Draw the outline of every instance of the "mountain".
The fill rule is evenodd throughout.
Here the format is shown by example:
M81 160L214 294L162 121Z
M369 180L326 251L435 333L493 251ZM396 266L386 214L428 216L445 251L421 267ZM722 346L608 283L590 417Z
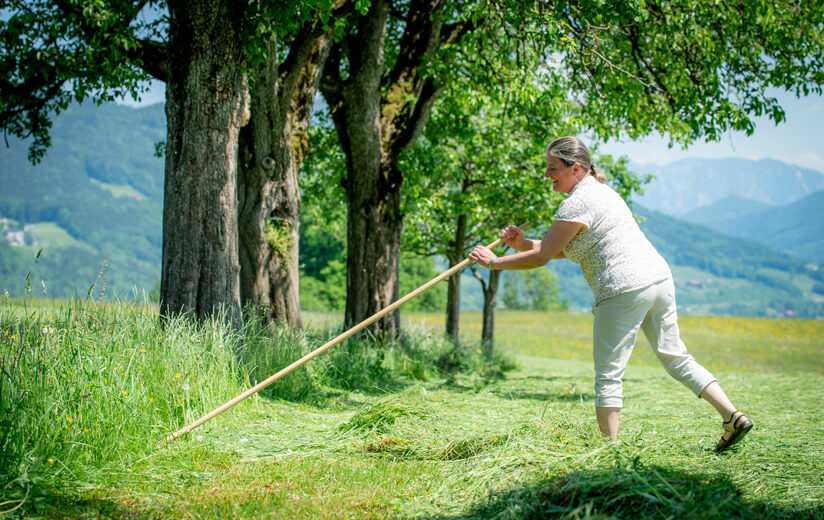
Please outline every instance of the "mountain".
M652 210L679 217L686 215L700 207L709 205L726 197L735 196L775 206L788 204L824 188L824 174L772 159L752 160L733 158L721 159L686 159L662 166L630 164L631 169L639 173L653 174L657 177L644 188L644 195L634 197L635 201Z
M824 190L820 190L790 204L778 207L758 210L752 212L740 214L733 209L726 211L718 207L720 202L708 207L706 213L718 215L714 219L704 221L705 225L721 233L756 241L778 250L785 251L819 264L824 264ZM729 206L743 208L749 206L756 209L760 204L737 201ZM688 216L700 215L701 210L697 210Z
M160 276L163 173L163 159L154 156L155 144L165 139L165 114L162 104L137 109L111 104L101 105L85 104L71 107L54 120L51 147L40 164L34 166L27 159L27 142L9 138L9 146L0 153L0 232L8 240L0 240L0 288L15 296L25 292L27 274L31 271L32 291L58 297L77 295L85 296L91 285L96 282L94 293L98 296L105 283L107 293L126 294L134 288L151 290ZM11 246L21 241L8 238L10 233L23 240L26 245ZM33 260L42 247L43 251L37 265Z
M734 195L723 198L706 206L702 206L689 212L681 217L682 219L693 223L706 225L723 233L723 228L714 227L714 224L718 222L725 222L737 218L755 214L760 212L764 212L773 207L769 204Z

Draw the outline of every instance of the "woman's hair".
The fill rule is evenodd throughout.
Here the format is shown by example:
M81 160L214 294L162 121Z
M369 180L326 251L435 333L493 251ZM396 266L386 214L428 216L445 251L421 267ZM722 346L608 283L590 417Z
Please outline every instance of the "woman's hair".
M561 160L568 167L576 163L580 164L584 171L593 176L601 183L606 183L606 177L602 171L591 164L590 152L587 148L577 137L568 136L555 139L549 146L547 150L548 154Z

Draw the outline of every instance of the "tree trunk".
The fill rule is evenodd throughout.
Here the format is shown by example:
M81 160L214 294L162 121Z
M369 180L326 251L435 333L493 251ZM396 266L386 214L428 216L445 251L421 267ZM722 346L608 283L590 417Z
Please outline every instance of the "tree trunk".
M395 300L398 294L398 261L402 223L401 196L402 175L397 164L399 154L414 143L428 119L438 90L433 77L422 74L421 68L442 43L454 42L474 26L470 23L453 24L447 34L441 34L442 0L411 0L407 7L404 31L392 70L385 71L383 50L390 0L374 0L367 15L359 18L348 36L334 48L326 67L321 88L330 108L347 165L348 229L347 289L346 320L349 325L362 321ZM397 334L401 317L397 312L376 324L373 329L378 335Z
M348 231L346 323L353 326L386 307L399 298L398 276L402 219L400 208L400 181L393 185L387 182L387 176L382 172L377 176L360 178L360 188L348 189ZM377 322L374 332L380 337L390 337L397 335L400 329L400 315L397 311Z
M459 339L460 294L461 279L462 273L459 272L452 276L448 280L447 304L446 317L446 334L453 342L457 343ZM463 214L458 217L454 242L450 246L450 251L448 257L450 268L462 261L466 239L467 216Z
M298 183L298 169L308 149L307 132L320 71L328 53L331 31L298 34L289 56L282 66L277 59L277 48L274 41L269 42L270 58L260 65L256 73L255 84L251 92L251 119L240 135L241 165L239 172L239 214L241 302L245 305L251 303L263 311L267 321L284 321L296 328L302 328L298 290L298 243L300 219L300 195Z
M493 351L494 327L494 319L495 305L499 282L502 271L493 270L489 272L489 282L483 286L484 299L483 314L482 337L482 349L485 356L490 357Z
M345 183L348 204L347 239L347 292L345 319L347 326L359 323L393 302L398 296L398 266L402 220L400 209L400 173L393 161L383 161L383 146L381 128L381 83L384 65L383 49L389 6L387 0L378 0L372 3L369 13L359 18L346 50L348 61L348 80L341 80L341 46L337 47L326 68L322 89L329 105L346 160L347 176ZM379 336L395 335L399 329L399 316L397 312L375 323L372 330Z
M161 315L168 316L182 313L202 320L222 311L235 328L241 325L238 271L237 200L236 196L238 133L247 110L242 54L237 30L243 7L239 2L208 0L176 1L168 2L170 15L169 74L166 93L167 137L163 227L163 251L161 283Z

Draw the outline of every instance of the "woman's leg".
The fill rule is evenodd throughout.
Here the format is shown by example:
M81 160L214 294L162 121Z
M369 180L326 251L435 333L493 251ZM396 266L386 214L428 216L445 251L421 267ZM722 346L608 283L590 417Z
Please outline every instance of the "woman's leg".
M650 305L646 289L641 289L609 298L594 306L593 343L593 355L596 375L595 382L595 398L596 416L601 434L614 440L617 436L620 412L622 405L622 380L625 369L636 340L638 331Z
M681 340L677 320L677 315L673 282L669 280L655 285L655 300L642 324L642 329L659 361L671 376L686 386L698 397L715 379L713 375L702 366L688 353L685 345Z
M615 440L617 436L621 408L617 407L596 407L596 415L600 431L603 436L611 440Z
M713 376L688 354L679 334L673 284L670 280L663 288L659 298L653 306L643 323L642 328L660 362L662 363L670 375L692 390L698 397L706 400L717 410L725 424L725 431L722 437L722 443L727 447L733 443L725 444L732 436L741 437L752 427L752 423L740 412L733 418L736 409ZM738 427L749 423L744 432L736 432Z

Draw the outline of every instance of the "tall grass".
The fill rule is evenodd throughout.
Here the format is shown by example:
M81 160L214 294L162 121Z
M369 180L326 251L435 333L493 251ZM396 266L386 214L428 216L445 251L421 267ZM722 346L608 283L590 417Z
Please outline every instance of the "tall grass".
M34 474L85 479L87 468L103 466L148 453L163 434L195 419L204 411L220 404L226 397L241 391L234 351L238 339L219 320L198 324L173 318L161 325L157 318L143 305L99 304L73 300L60 311L47 316L39 309L24 309L24 315L7 303L0 308L0 360L3 376L0 386L0 406L2 410L0 475Z
M48 486L67 478L73 481L94 480L94 474L104 468L125 468L153 452L158 439L193 421L320 346L333 331L305 333L280 325L265 325L255 312L248 312L243 330L231 331L219 317L199 324L183 318L160 320L154 307L144 303L107 303L71 299L63 305L5 301L0 304L0 482L20 477L45 479ZM262 391L262 397L320 405L329 393L356 390L385 392L403 380L423 380L462 370L478 374L479 385L501 370L501 363L480 360L469 345L455 345L425 329L408 332L405 343L379 343L366 334L350 340L310 364L301 367Z

